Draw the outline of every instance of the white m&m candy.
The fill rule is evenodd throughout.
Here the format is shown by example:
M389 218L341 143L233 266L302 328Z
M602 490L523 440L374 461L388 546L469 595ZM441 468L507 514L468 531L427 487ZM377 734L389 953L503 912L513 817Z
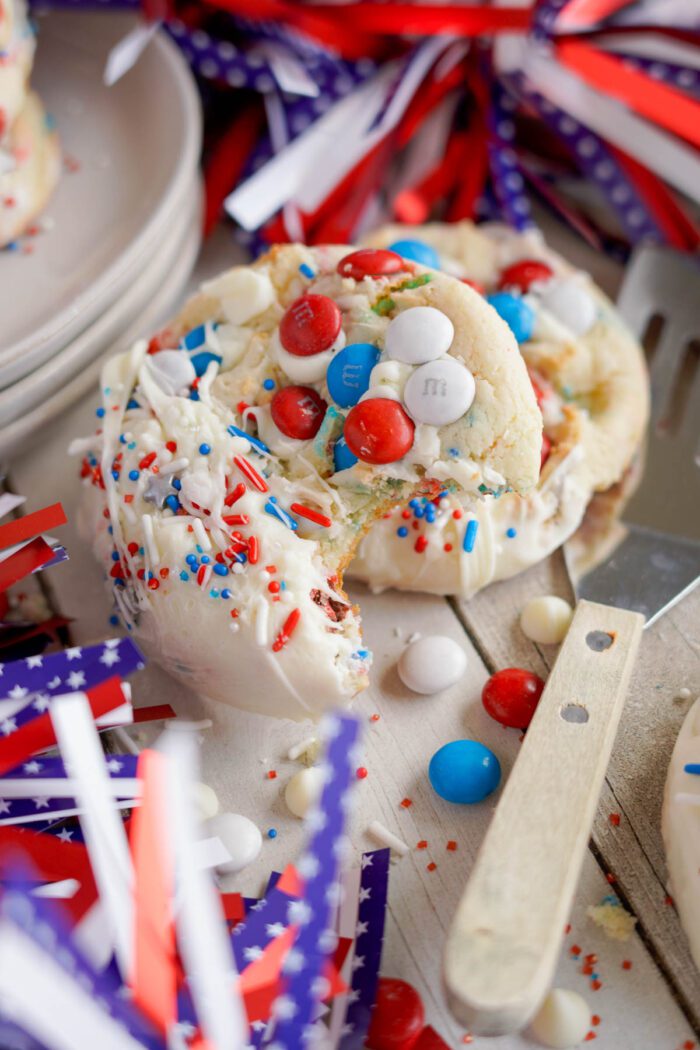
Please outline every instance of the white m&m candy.
M584 335L595 323L597 316L597 306L590 293L576 276L552 281L546 288L541 298L541 306L551 314L563 325L576 335Z
M559 644L564 638L572 621L573 611L568 602L556 596L549 595L534 598L527 602L521 613L520 624L524 634L533 641L539 644Z
M323 771L318 767L310 767L300 771L293 776L286 786L284 796L287 806L294 815L300 818L304 817L309 809L317 802L320 797L323 786Z
M554 1050L567 1050L576 1046L583 1042L590 1028L591 1022L591 1013L590 1008L584 999L576 993L566 989L554 988L548 994L531 1024L531 1032L541 1044Z
M432 361L444 355L450 349L454 336L454 327L450 319L442 312L433 307L420 306L407 309L391 321L386 332L385 350L389 358L415 365Z
M217 871L222 874L231 874L241 871L256 859L262 847L262 835L257 826L248 818L242 815L225 812L216 815L206 823L206 830L209 835L220 838L231 859L217 866Z
M196 371L187 353L179 350L162 350L156 354L150 355L147 359L148 368L153 379L165 393L174 396L192 384L196 378Z
M475 381L469 370L462 364L453 358L446 358L433 361L418 368L408 380L404 389L404 404L415 421L436 426L443 426L455 422L467 412L475 398Z
M452 639L446 636L425 636L411 643L403 652L398 662L398 672L403 684L413 691L424 694L431 694L439 692L456 683L464 674L467 664L467 657L462 648Z
M232 269L213 280L205 283L202 288L205 293L220 299L222 311L227 321L235 325L243 325L252 318L265 311L274 302L276 294L270 278L265 273L253 270L248 267L241 267Z

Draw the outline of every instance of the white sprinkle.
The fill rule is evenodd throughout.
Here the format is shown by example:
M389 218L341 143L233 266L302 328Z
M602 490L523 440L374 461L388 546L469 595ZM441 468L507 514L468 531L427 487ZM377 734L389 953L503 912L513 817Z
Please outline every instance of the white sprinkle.
M153 530L153 523L150 515L144 515L142 519L142 527L145 541L145 545L148 553L149 560L153 566L158 565L160 558L159 552L155 542Z
M194 534L200 546L205 550L211 550L211 543L201 519L195 517L194 522Z
M409 846L402 840L389 831L387 828L378 821L372 821L367 829L367 833L379 843L392 849L401 856L404 856L410 852Z
M308 749L317 743L317 738L312 736L291 747L287 754L288 759L294 761L301 757Z
M257 600L256 604L255 625L257 645L262 647L267 645L268 639L269 609L269 605L265 597L260 595Z
M182 458L172 460L172 461L160 467L160 475L169 475L183 469L186 469L189 465L189 459L185 457L180 457Z
M687 687L681 687L678 691L678 699L685 700L690 699L691 695L691 690Z
M407 644L409 645L419 640L421 636L420 632L414 632L407 638Z

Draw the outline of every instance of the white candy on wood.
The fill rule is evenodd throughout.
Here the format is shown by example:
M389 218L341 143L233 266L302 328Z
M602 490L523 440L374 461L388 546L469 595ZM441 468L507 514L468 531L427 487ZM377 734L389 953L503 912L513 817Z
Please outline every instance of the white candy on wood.
M292 814L300 818L304 817L309 809L318 801L323 787L323 775L320 767L311 767L302 770L295 774L288 783L285 789L285 801Z
M549 595L534 598L527 602L521 613L520 624L524 634L531 640L539 644L558 644L562 642L569 628L573 615L573 611L569 603L560 597Z
M433 694L444 690L458 681L464 675L467 665L467 657L461 646L449 637L437 635L421 637L409 644L400 656L397 669L402 682L412 691L424 694Z
M450 349L454 336L454 327L450 319L441 311L429 306L420 306L405 310L391 321L386 332L385 349L389 358L415 365L426 363L442 356Z
M404 389L404 402L410 414L417 422L438 426L443 426L457 421L468 411L474 399L475 393L475 381L470 371L456 359L448 357L425 364L418 368L408 380Z
M585 1000L575 992L564 989L554 988L548 994L531 1024L531 1032L543 1046L560 1050L567 1050L576 1046L583 1041L590 1028L591 1022L591 1011Z
M245 816L228 812L219 813L208 821L206 827L207 833L220 839L229 853L231 860L216 867L219 874L231 874L241 871L255 861L262 847L262 835L257 826Z

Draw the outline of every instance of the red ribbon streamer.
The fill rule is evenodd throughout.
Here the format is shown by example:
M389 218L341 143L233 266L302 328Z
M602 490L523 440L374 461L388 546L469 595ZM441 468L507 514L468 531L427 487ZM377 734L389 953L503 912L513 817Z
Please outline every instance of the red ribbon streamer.
M40 536L26 545L7 558L0 562L0 592L5 590L48 562L54 557L54 551Z
M66 523L66 516L60 503L56 503L37 511L23 516L0 526L0 548L8 548Z

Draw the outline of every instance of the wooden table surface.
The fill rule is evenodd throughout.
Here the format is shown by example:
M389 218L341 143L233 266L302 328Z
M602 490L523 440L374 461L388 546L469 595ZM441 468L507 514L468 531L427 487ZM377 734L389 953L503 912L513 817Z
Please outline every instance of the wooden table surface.
M365 639L374 654L371 687L354 705L367 720L364 763L370 775L359 784L351 837L356 852L373 847L365 828L376 818L413 848L391 866L388 928L381 970L385 975L403 977L420 990L429 1020L454 1048L472 1041L447 1013L441 989L440 960L446 930L499 795L475 806L454 806L436 797L427 780L428 761L437 747L455 738L474 737L493 749L502 763L505 778L519 750L519 733L499 726L483 712L479 693L489 673L507 666L523 666L546 676L557 650L531 644L518 629L519 611L529 597L552 592L573 600L560 553L515 579L492 586L469 603L391 592L376 597L358 585L348 589L362 607ZM584 994L599 1022L593 1029L600 1050L678 1050L694 1046L700 1031L700 975L693 964L674 907L668 902L660 813L665 772L676 734L691 700L680 700L681 689L700 694L700 588L646 632L607 777L568 932L564 937L556 983ZM134 682L136 704L171 702L182 717L211 719L212 727L202 732L202 779L216 791L223 810L245 813L265 829L277 827L277 838L266 839L258 862L226 885L259 894L269 873L299 855L302 824L288 813L282 797L286 781L301 766L285 757L290 746L312 734L312 726L265 719L196 697L152 664ZM73 522L80 493L76 464L65 455L70 438L93 431L95 400L89 397L44 432L39 443L11 464L9 486L27 496L26 512L60 499ZM41 577L53 607L73 619L71 631L75 644L93 642L108 635L110 607L97 565L71 523L60 532L71 559ZM396 675L396 660L413 632L446 634L458 640L468 655L468 670L460 684L435 697L409 696ZM637 919L637 932L626 944L610 940L586 917L586 909L614 890ZM551 237L613 293L620 275L615 266L558 230ZM204 250L196 276L198 280L241 258L222 231ZM526 1034L492 1039L474 1036L472 1045L507 1050L537 1045ZM580 970L584 954L597 955L598 990ZM456 851L446 850L448 839L458 842ZM611 813L620 814L619 826L610 822ZM424 838L427 850L414 848ZM275 781L264 775L276 768ZM410 809L399 805L408 796Z

